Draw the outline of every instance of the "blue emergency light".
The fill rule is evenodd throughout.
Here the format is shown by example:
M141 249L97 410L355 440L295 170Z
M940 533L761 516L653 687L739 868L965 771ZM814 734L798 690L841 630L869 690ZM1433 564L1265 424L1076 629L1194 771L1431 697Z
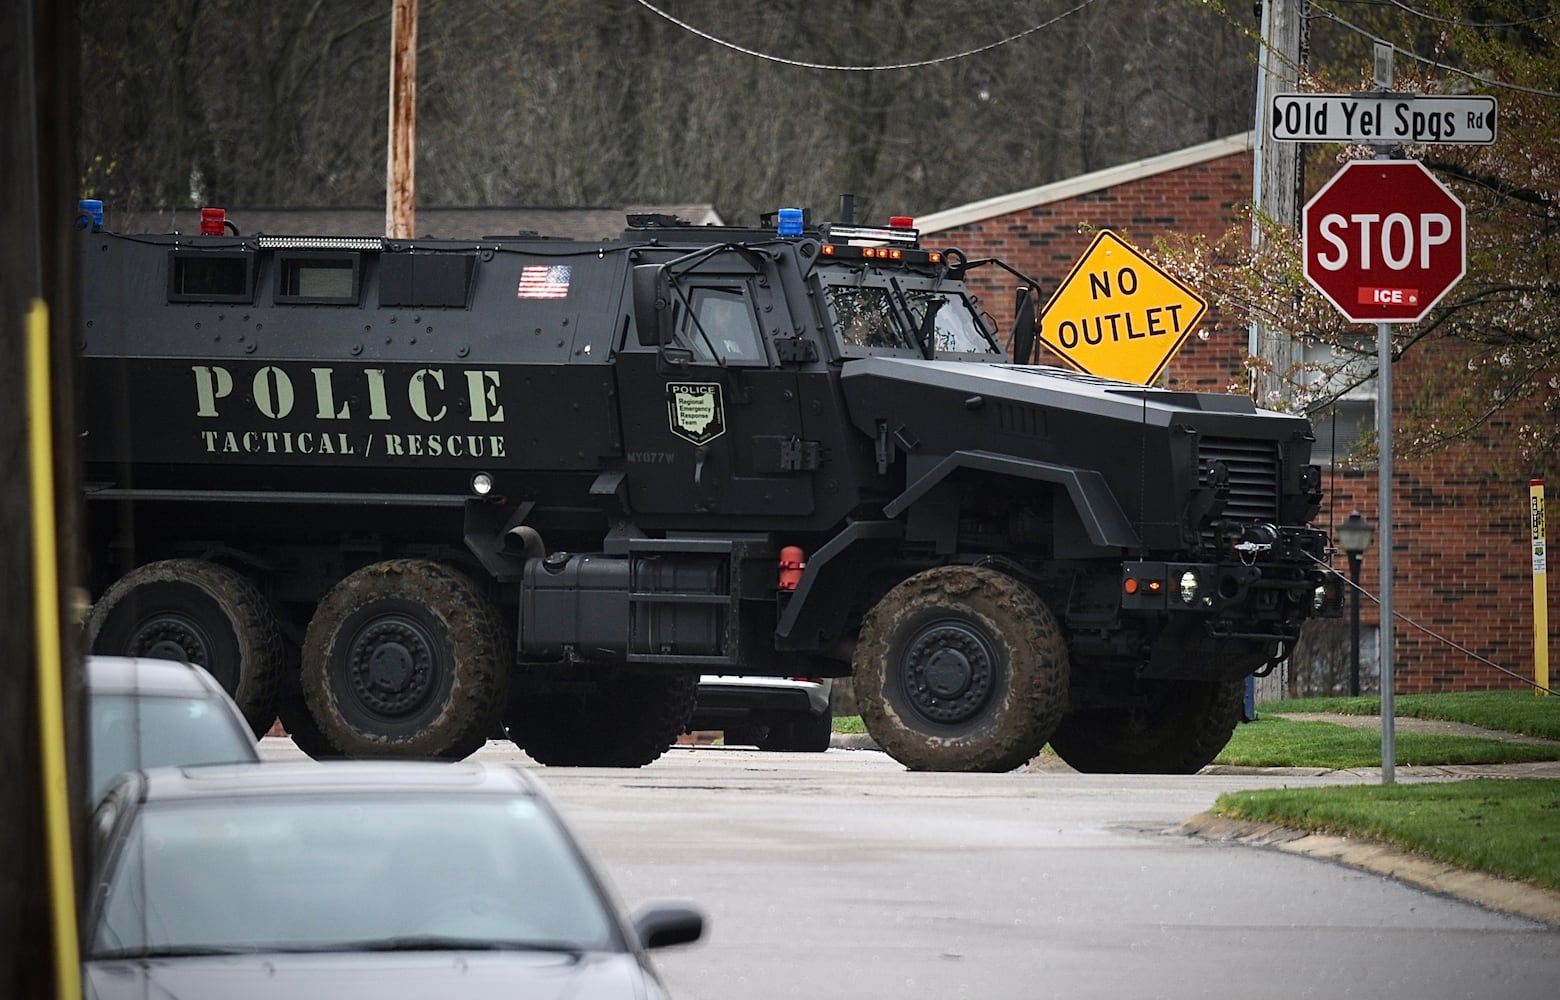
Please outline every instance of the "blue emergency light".
M779 208L778 213L778 223L777 234L781 237L793 237L802 235L803 229L803 211L798 208Z
M103 201L96 199L81 199L78 205L78 227L84 229L90 226L94 231L102 228L104 217Z

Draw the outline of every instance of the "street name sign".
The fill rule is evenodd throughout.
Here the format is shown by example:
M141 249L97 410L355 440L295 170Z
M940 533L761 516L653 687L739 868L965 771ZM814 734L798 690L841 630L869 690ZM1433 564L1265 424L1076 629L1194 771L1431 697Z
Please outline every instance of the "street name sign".
M1302 251L1306 278L1350 320L1363 323L1406 323L1419 321L1462 277L1466 269L1465 216L1463 204L1416 160L1361 160L1345 164L1303 208Z
M1435 96L1395 93L1368 93L1364 94L1275 94L1269 114L1269 134L1274 140L1304 142L1459 144L1491 144L1496 141L1497 100L1484 95Z
M1191 288L1163 270L1109 230L1101 230L1043 309L1038 339L1070 366L1088 374L1146 385L1154 383L1206 313L1207 303Z

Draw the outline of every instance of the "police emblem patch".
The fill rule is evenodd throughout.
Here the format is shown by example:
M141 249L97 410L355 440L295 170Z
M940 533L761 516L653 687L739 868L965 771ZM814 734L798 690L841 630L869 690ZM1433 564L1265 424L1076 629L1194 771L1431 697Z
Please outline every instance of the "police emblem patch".
M676 435L697 445L703 445L725 433L724 411L720 383L667 383L666 391L670 430Z

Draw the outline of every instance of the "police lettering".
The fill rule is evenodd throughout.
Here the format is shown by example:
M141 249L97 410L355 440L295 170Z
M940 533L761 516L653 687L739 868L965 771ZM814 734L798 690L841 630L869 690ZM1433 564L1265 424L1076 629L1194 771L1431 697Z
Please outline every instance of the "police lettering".
M459 378L447 378L443 368L420 368L411 373L397 392L392 392L392 374L376 367L341 371L328 367L310 367L308 378L295 377L279 366L268 365L257 369L250 380L247 401L257 415L280 421L300 409L300 392L309 397L303 405L312 405L312 418L324 421L347 421L359 416L372 421L388 421L397 416L411 416L426 423L437 423L449 417L451 404L464 398L468 423L503 423L505 407L499 402L500 372L492 370L461 370ZM233 373L220 365L194 365L196 416L213 419L231 415L223 411L232 407L236 385Z

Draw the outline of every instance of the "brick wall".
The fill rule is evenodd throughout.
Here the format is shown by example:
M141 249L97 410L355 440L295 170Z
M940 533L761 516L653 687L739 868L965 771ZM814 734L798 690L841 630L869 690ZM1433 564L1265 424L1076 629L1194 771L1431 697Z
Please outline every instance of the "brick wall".
M1394 605L1397 613L1527 678L1533 677L1532 586L1528 513L1528 470L1521 468L1499 421L1479 439L1424 460L1394 462ZM1154 237L1171 233L1201 233L1212 239L1236 222L1238 208L1252 197L1252 155L1248 150L1132 179L1104 189L1018 209L923 235L926 246L960 248L969 258L998 257L1042 282L1042 294L1049 297L1089 246L1096 229L1109 229L1151 256ZM1525 685L1400 620L1394 650L1395 689L1404 693L1520 687ZM1164 384L1171 388L1218 392L1242 380L1249 331L1212 310L1166 370ZM1328 496L1319 522L1330 528L1357 508L1372 522L1378 521L1377 472L1324 472ZM972 283L1002 330L1011 325L1013 310L1013 280L988 268ZM1421 363L1412 354L1394 373L1395 398L1400 405ZM1364 555L1361 584L1372 594L1379 593L1378 552L1374 547ZM1550 583L1551 677L1560 671L1556 658L1560 627ZM1379 622L1374 604L1362 605L1363 624ZM1340 552L1335 565L1346 572L1347 560ZM1560 483L1549 483L1550 494L1560 493Z

